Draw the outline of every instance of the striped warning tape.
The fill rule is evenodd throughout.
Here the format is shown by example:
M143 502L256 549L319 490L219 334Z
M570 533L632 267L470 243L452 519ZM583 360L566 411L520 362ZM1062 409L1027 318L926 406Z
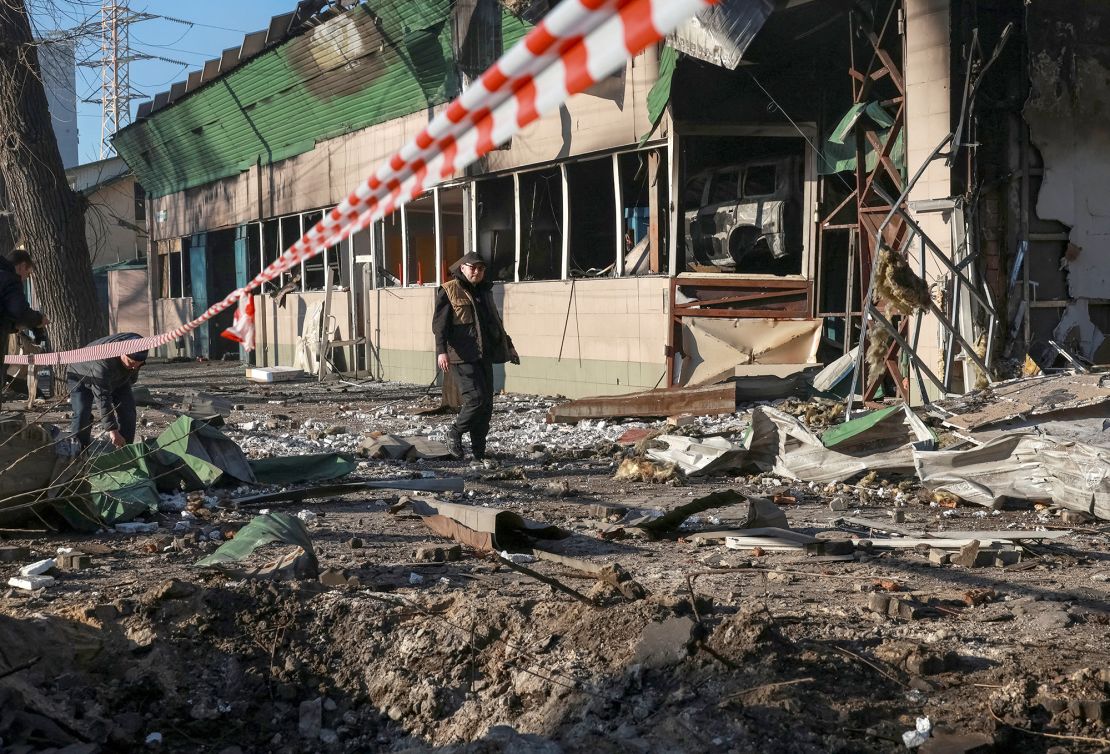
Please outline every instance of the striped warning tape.
M335 208L246 285L233 291L195 319L171 331L150 337L53 353L5 357L6 364L62 365L115 357L143 350L152 350L182 337L237 303L233 324L224 335L253 349L253 304L248 293L390 213L460 171L539 118L554 111L568 99L619 69L627 59L664 37L686 19L718 0L564 0L436 117L424 130L387 160Z

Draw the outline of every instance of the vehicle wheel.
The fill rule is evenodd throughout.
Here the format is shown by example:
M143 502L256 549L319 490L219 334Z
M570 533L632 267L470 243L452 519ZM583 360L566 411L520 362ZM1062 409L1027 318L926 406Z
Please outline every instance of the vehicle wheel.
M754 251L759 244L761 233L759 229L753 226L744 226L734 230L729 239L729 246L730 254L739 271L739 267L743 259Z

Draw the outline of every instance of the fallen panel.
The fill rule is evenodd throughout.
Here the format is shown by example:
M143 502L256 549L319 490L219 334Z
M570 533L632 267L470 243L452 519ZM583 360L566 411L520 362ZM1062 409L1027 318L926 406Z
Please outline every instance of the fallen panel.
M241 505L256 505L279 502L296 502L309 499L357 493L371 489L392 489L423 492L462 492L464 488L464 480L459 477L448 478L392 479L353 482L265 493L236 499L234 502Z
M725 537L725 544L728 549L746 550L758 547L768 550L804 550L809 546L817 545L821 542L818 538L783 528L773 527L763 527L737 535L729 535Z
M297 379L304 376L303 370L293 367L284 367L278 366L274 367L248 368L245 375L248 380L260 383L271 383L289 381Z
M748 451L747 462L759 470L806 482L842 482L857 475L873 471L910 475L914 473L913 443L917 441L916 436L908 430L903 437L904 444L889 450L856 456L826 447L820 438L804 426L798 419L783 412L766 407L760 407L753 411L751 430L744 441ZM850 428L844 431L856 443L860 435L866 439L867 429L855 433ZM868 416L852 421L868 423ZM883 441L889 446L889 436Z
M930 450L935 447L936 437L906 404L900 404L871 412L828 429L819 437L825 447L854 456L895 450L908 444L920 450Z
M1027 501L1051 502L1065 508L1091 514L1103 520L1110 520L1110 449L1029 433L1019 433L997 438L979 447L961 451L914 451L914 459L918 475L924 485L933 490L948 492L970 503L993 507L1009 498Z
M996 423L1024 416L1042 416L1075 409L1099 406L1110 403L1110 374L1062 374L1058 375L1019 379L998 384L971 396L957 407L951 409L955 415L946 417L945 423L958 428L970 431Z
M776 400L789 397L808 397L811 393L810 386L814 375L819 369L817 365L799 364L783 365L784 369L794 370L785 376L774 374L756 374L748 373L741 376L741 372L750 372L751 367L736 367L736 397L738 402L752 402Z
M547 414L547 423L576 423L585 419L660 418L685 414L696 415L715 415L733 413L736 407L736 388L732 383L707 387L662 389L617 396L589 397L552 407Z
M534 538L557 539L566 537L567 533L555 526L526 520L518 514L508 510L450 503L421 498L410 502L409 506L436 533L481 551L512 551L531 546Z
M666 450L652 448L647 451L648 457L657 461L674 464L688 476L710 475L718 472L739 468L747 452L743 447L722 437L712 437L703 439L676 435L660 435L652 439L669 445Z
M845 397L849 388L846 381L854 371L859 351L858 346L829 364L814 377L812 385L815 390L824 393L829 393ZM843 392L837 388L843 386Z
M821 331L821 320L801 319L711 318L701 319L690 317L683 320L681 373L677 382L684 386L695 387L720 382L756 365L765 366L815 362Z

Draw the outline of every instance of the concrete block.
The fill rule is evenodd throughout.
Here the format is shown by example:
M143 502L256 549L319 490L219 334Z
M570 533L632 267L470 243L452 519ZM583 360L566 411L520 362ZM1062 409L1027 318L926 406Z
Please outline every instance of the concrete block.
M8 585L15 588L30 591L35 591L39 589L50 587L56 582L52 576L38 575L37 576L13 577L9 579Z
M60 570L71 571L78 571L92 567L92 557L84 553L72 553L56 556L57 566Z

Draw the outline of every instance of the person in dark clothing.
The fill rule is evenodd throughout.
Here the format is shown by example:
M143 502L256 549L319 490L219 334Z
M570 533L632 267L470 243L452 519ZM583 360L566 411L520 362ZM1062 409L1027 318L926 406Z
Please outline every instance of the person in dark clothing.
M28 252L18 249L5 258L0 256L0 365L7 354L9 335L25 328L34 331L36 341L45 341L45 334L42 328L50 322L43 314L31 308L25 294L25 282L32 274L34 270L33 262ZM0 374L6 383L6 367L0 367Z
M492 285L485 280L486 263L477 253L467 253L451 268L452 278L443 284L437 292L432 328L436 343L438 367L445 373L453 369L462 399L462 405L456 419L448 428L448 448L455 457L462 458L462 435L469 432L473 456L480 461L485 456L486 442L493 406L493 364L509 362L519 364L519 358L511 339L506 332L492 296Z
M147 359L147 350L128 355L74 364L68 366L67 381L73 413L71 429L83 448L91 443L93 402L97 404L101 423L114 446L119 447L134 442L136 431L136 410L132 387L137 380L139 371ZM87 345L91 346L142 338L136 333L122 333L98 339Z

